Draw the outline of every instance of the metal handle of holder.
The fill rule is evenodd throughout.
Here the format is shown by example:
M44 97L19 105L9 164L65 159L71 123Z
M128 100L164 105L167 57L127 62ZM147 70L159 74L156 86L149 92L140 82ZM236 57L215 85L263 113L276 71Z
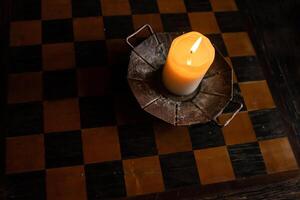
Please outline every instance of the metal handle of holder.
M243 104L239 102L233 102L232 100L232 102L240 105L234 112L231 116L225 123L222 124L218 121L219 120L215 118L214 120L217 125L221 127L224 127L228 125L234 118L243 107Z
M149 24L146 24L144 25L137 30L132 34L127 37L126 39L126 43L133 49L136 48L130 43L130 39L139 33L146 28L148 28L148 31L153 35L154 35L155 40L157 43L158 46L160 43L155 33L152 28Z

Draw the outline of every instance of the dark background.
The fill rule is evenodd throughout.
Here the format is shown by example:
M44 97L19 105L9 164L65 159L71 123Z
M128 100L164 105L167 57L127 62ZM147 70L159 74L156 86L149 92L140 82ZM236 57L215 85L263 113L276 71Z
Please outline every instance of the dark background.
M239 0L239 5L247 16L252 27L252 36L258 56L264 65L263 66L269 84L274 95L275 100L285 117L287 122L291 124L291 131L290 138L297 150L298 159L299 161L300 137L300 37L300 15L299 11L300 7L300 1L296 0Z
M5 147L4 134L4 128L5 118L4 118L6 95L6 69L8 61L8 32L9 24L8 26L10 7L9 8L10 2L10 0L3 0L1 1L0 2L0 199L4 199L4 175L5 159L5 155L4 151Z

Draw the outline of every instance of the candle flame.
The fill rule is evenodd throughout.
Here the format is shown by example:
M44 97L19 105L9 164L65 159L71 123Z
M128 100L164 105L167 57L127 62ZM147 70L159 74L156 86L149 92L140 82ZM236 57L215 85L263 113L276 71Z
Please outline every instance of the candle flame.
M190 52L191 54L196 52L198 49L202 41L202 37L199 37L192 46L190 50ZM191 57L189 57L187 61L187 65L189 65L189 67L192 63Z
M202 41L202 37L199 37L193 45L190 50L192 52L190 53L195 53L198 49Z

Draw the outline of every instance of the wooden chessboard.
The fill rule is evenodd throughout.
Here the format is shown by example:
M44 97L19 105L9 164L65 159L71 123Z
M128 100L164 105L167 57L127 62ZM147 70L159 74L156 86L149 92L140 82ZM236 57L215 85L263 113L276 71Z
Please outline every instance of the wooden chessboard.
M10 31L10 59L8 79L6 151L7 199L49 200L68 199L97 199L133 196L166 191L181 188L233 181L299 169L286 134L287 128L275 104L248 34L248 27L244 16L240 13L234 0L154 0L15 0L12 4ZM244 108L228 126L221 129L212 123L195 125L188 127L174 127L154 118L141 109L130 91L126 78L130 49L125 43L124 38L145 23L150 24L156 32L198 31L208 36L231 64L235 73L234 98L244 102ZM219 119L226 122L235 105L229 105Z

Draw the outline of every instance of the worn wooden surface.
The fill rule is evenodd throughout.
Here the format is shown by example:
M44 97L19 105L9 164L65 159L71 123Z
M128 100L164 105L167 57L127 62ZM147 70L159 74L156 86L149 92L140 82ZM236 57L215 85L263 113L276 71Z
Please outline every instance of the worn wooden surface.
M269 175L267 178L263 177L255 177L251 179L245 180L240 180L234 183L227 183L216 185L215 184L209 185L199 188L183 188L179 190L175 190L156 194L140 196L136 197L128 198L131 200L161 200L165 199L180 200L298 200L300 197L300 176L299 172L293 172Z
M273 184L269 184L261 186L253 187L248 188L240 191L226 193L224 194L220 194L205 198L193 198L191 199L196 199L217 200L222 199L231 200L238 199L261 200L259 199L266 200L279 200L300 199L300 177L298 177L289 180Z
M299 80L300 74L300 40L299 36L300 32L299 26L300 16L299 12L300 6L300 1L294 0L282 1L284 0L274 1L269 0L263 1L248 1L238 0L237 2L240 8L248 18L249 23L252 28L251 35L256 49L258 57L263 64L264 62L263 69L268 81L270 88L274 94L274 98L279 107L280 111L284 114L285 123L290 126L289 136L294 148L293 148L299 164L300 158L300 89L300 84Z

